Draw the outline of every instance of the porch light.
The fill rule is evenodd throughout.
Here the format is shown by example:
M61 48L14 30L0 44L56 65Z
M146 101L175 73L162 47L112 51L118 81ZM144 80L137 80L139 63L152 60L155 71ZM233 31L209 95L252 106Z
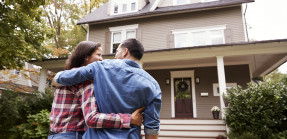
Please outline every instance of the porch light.
M168 78L165 80L165 84L168 85L170 84L170 79Z
M198 77L195 78L195 83L198 84L200 83L200 78Z

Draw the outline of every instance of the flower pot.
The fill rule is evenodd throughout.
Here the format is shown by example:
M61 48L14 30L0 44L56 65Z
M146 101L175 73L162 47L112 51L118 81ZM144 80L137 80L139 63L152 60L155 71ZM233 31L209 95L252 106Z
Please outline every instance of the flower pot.
M221 112L217 111L212 111L213 118L215 119L219 119L219 113Z

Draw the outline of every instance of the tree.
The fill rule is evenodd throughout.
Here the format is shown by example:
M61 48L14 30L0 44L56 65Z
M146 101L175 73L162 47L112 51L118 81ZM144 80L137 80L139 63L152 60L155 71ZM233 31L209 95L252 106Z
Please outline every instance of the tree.
M67 57L70 51L72 51L75 46L81 41L85 40L86 33L81 26L76 25L76 22L82 18L80 17L86 16L87 13L92 11L95 7L99 7L103 3L108 0L88 0L90 1L84 0L47 0L47 4L43 8L45 18L50 28L53 32L53 40L47 40L47 46L54 51L53 52L50 57Z
M0 70L5 69L21 69L26 61L33 59L40 59L44 57L44 54L48 52L43 46L42 48L42 43L47 33L47 29L43 23L42 25L41 18L42 11L39 7L45 5L45 0L0 0L0 13L1 11L0 18Z
M287 74L285 74L278 71L280 70L277 69L275 70L269 74L264 77L267 82L268 80L275 81L281 81L285 79L287 79Z

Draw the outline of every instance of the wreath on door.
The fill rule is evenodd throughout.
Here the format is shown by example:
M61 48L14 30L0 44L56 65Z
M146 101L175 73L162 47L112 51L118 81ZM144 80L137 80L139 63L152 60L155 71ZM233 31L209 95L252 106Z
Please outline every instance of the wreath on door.
M184 81L183 81L179 82L179 84L177 86L178 90L184 92L182 91L186 91L188 88L188 84Z

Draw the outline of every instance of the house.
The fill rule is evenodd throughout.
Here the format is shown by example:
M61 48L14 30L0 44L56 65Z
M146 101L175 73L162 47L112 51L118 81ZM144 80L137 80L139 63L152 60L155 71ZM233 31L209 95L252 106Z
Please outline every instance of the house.
M37 74L41 71L38 68L33 65L26 62L24 68L24 70L1 70L0 73L0 93L1 91L2 90L9 89L13 90L17 92L30 92L37 91L38 89L38 82L40 78L39 74Z
M78 23L79 25L88 24L87 40L92 41L101 42L104 53L104 59L113 59L115 50L122 41L128 38L136 38L142 42L145 48L145 54L140 63L143 69L152 75L158 82L162 91L162 107L160 118L165 119L164 125L179 122L174 126L182 124L195 124L207 122L203 120L212 119L211 108L214 106L220 106L222 112L224 109L224 101L222 96L228 88L239 85L246 89L248 82L252 81L252 78L265 75L272 71L287 61L287 39L249 42L242 4L253 2L255 0L108 0L110 1L82 19ZM45 69L57 71L63 69L64 59L51 59L40 62L33 62L37 65L42 66L44 70L43 77L45 77ZM170 130L166 127L167 129L160 132L165 134L161 137L179 137L174 135L170 135ZM183 131L181 134L184 137L192 137ZM190 119L187 121L179 121L182 119ZM189 129L190 133L197 129ZM217 135L210 135L211 138ZM178 126L178 130L183 129ZM173 122L168 121L172 118Z

